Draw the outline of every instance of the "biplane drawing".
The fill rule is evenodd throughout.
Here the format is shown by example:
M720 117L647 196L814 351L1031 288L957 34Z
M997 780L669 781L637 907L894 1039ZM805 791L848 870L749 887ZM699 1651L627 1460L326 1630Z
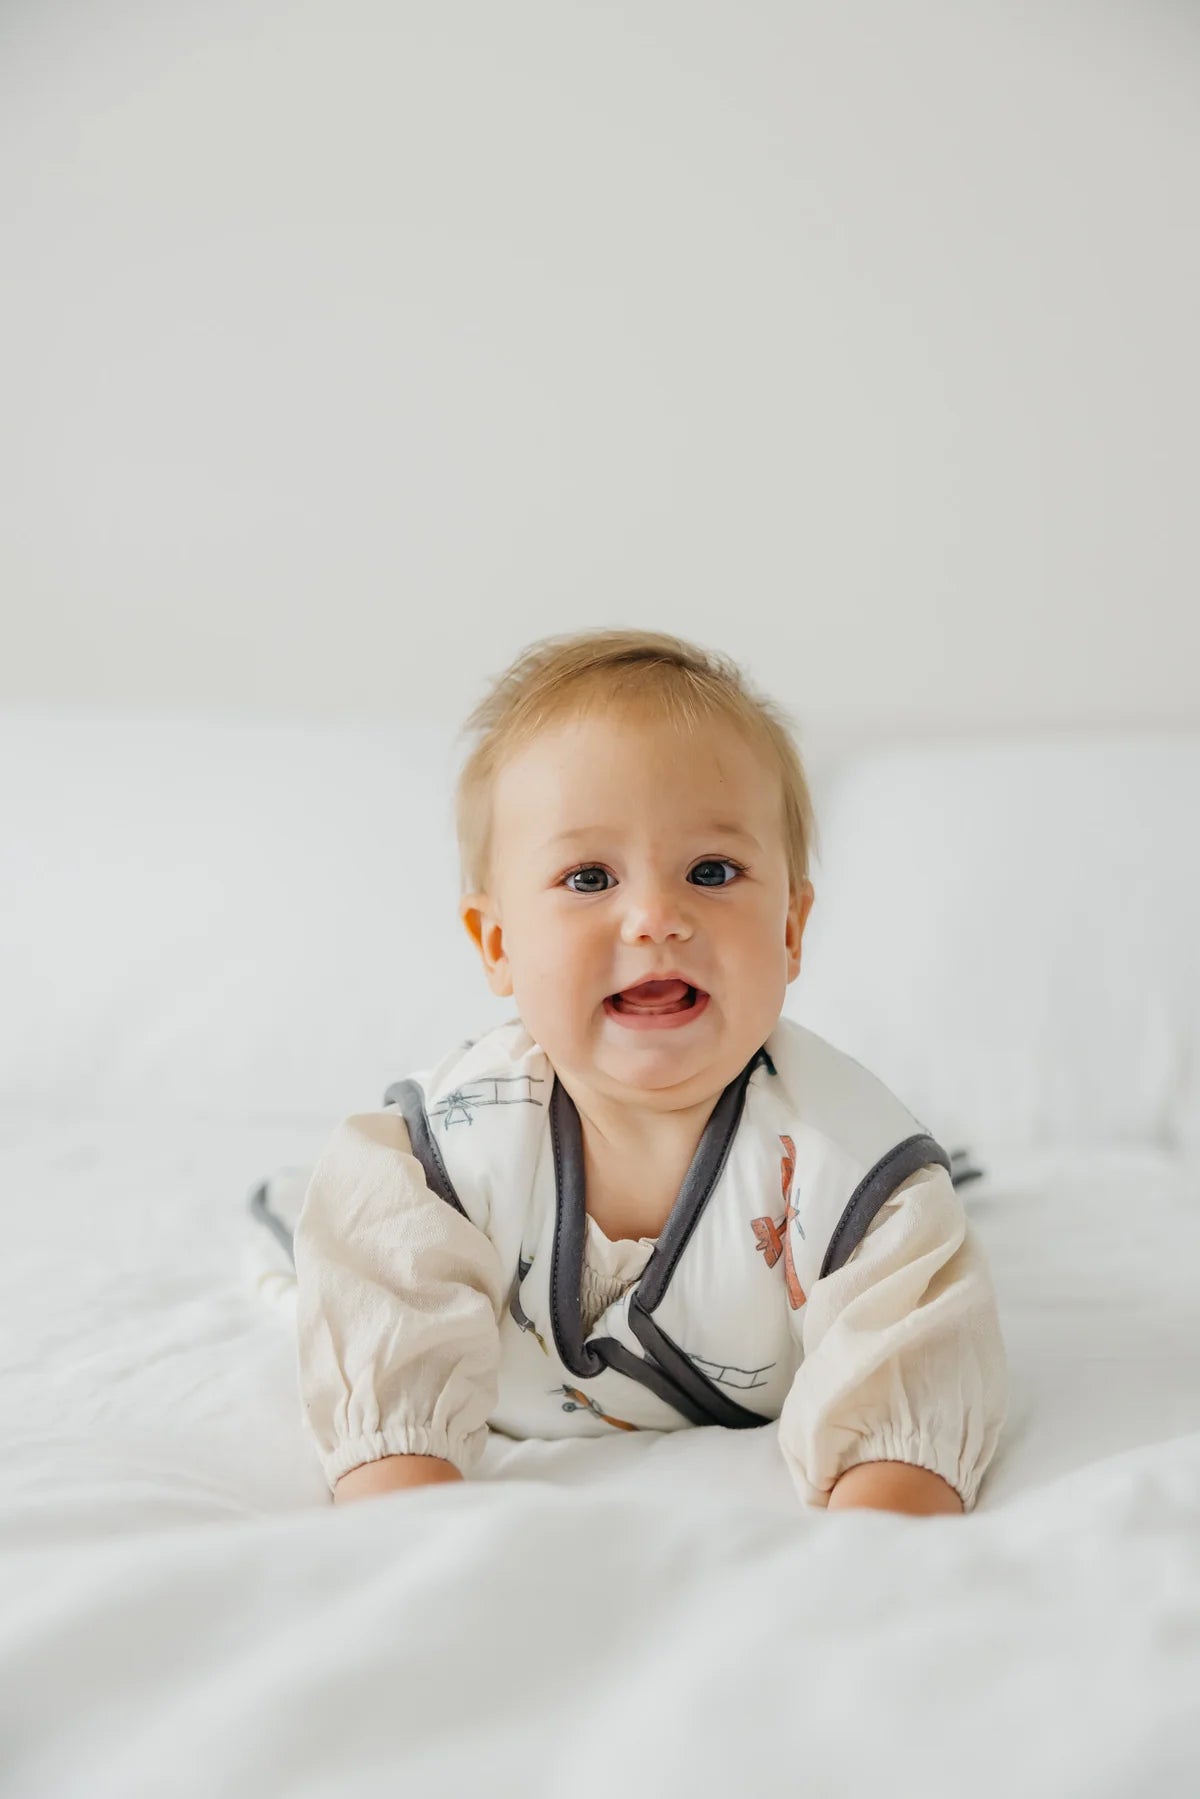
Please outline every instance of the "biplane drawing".
M532 1093L532 1086L546 1084L542 1078L529 1075L484 1077L456 1088L431 1108L430 1117L441 1117L443 1130L448 1130L454 1122L474 1123L474 1110L486 1107L519 1104L543 1105L544 1101Z

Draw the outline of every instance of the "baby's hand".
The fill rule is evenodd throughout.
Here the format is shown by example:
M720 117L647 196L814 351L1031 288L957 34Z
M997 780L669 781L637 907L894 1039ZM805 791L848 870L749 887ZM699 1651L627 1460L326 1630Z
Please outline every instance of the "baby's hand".
M444 1482L462 1481L463 1477L457 1467L442 1458L413 1454L387 1456L361 1465L349 1471L337 1481L333 1497L335 1504L388 1493L400 1489Z
M963 1502L957 1491L939 1475L927 1469L903 1462L880 1460L857 1464L844 1472L831 1490L827 1509L865 1508L890 1510L915 1515L964 1512Z

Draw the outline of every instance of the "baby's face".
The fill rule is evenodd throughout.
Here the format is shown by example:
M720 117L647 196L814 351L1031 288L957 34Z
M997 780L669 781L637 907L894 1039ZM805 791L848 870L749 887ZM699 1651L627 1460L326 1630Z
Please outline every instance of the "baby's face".
M669 1109L714 1097L744 1066L778 1022L787 985L799 971L802 932L812 901L812 886L790 892L783 831L780 775L728 722L713 719L689 739L666 722L618 713L573 719L548 729L503 765L494 784L490 891L464 900L463 917L480 947L493 992L514 995L523 1022L564 1080L603 1096Z

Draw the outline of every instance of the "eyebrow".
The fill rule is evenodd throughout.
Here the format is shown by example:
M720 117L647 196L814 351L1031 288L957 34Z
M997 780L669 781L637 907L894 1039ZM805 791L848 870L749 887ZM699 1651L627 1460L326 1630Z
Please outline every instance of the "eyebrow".
M544 841L546 848L581 840L591 840L619 835L619 828L597 825L596 826L578 827L558 833ZM757 838L743 826L731 822L715 820L707 822L698 829L697 834L741 839L758 849L762 847Z

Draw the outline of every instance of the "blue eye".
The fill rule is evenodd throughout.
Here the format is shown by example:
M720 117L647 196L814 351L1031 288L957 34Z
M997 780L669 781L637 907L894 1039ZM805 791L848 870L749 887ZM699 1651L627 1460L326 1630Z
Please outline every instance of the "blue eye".
M583 894L591 894L605 891L613 883L607 871L595 865L589 865L571 871L564 879L564 883L571 891Z
M691 871L688 878L695 884L707 887L720 887L728 885L745 872L740 865L726 859L707 859L695 865ZM725 879L722 871L730 871L729 878Z

